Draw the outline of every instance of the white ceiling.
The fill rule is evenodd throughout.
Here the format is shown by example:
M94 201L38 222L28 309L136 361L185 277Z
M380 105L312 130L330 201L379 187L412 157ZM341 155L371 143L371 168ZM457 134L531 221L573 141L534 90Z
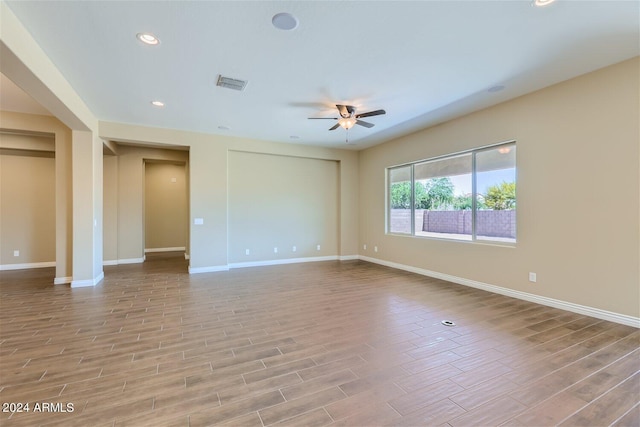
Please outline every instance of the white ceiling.
M51 1L7 1L8 5L89 107L100 120L301 144L359 149L492 105L640 54L640 3L636 1L559 1L544 8L533 7L530 1L503 1ZM337 117L336 103L355 105L358 113L383 108L388 114L366 119L377 126L370 129L358 126L348 132L352 147L345 146L345 130L327 131L333 120L307 120L308 117ZM289 32L274 28L270 20L277 12L291 12L300 22L297 28ZM214 86L219 74L250 81L242 93ZM152 32L162 41L157 47L143 45L135 38L138 32ZM165 108L152 107L151 100L164 100ZM504 91L488 92L495 85L505 85Z

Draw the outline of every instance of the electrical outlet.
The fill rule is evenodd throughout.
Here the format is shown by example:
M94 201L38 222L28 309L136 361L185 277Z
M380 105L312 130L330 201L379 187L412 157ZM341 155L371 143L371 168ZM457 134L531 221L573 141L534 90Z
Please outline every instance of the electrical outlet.
M367 249L367 245L365 243L363 246L363 250L366 250Z
M276 247L274 247L274 253L278 253L278 248Z
M250 250L248 249L245 250L245 255L249 255L250 254Z
M319 245L318 244L316 248L318 252L319 251L321 250L321 246Z
M378 252L378 247L376 246L374 246L374 252Z
M292 252L296 252L297 251L297 247L295 246L292 247Z
M20 253L19 250L14 250L13 252L13 256L16 257L18 257Z
M537 277L536 273L532 272L529 272L529 281L535 283L537 281Z

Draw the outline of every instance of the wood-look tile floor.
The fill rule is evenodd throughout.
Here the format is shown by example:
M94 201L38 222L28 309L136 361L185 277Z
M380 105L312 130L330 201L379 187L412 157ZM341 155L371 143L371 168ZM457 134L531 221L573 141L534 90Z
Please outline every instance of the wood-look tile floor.
M0 414L1 426L201 426L226 424L242 426L371 426L556 425L571 426L640 425L640 330L360 261L315 263L249 268L209 274L188 275L185 259L159 256L140 265L105 267L106 278L98 287L74 289L52 285L51 269L0 272L0 403L30 403L30 412ZM68 412L34 412L45 405ZM441 325L443 318L457 322L453 328Z

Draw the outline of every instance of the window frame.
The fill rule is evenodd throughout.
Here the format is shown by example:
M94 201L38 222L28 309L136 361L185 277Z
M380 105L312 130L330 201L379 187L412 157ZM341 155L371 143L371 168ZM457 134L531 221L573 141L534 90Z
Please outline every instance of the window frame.
M517 244L517 213L516 216L516 234L513 241L507 241L478 238L476 234L477 228L477 172L476 154L496 149L502 146L507 146L511 145L515 148L517 148L516 140L509 140L471 149L414 161L396 165L385 168L385 209L385 234L396 236L470 243L486 244L513 247ZM471 224L471 240L439 236L424 236L416 234L415 225L415 175L414 170L416 165L461 156L467 154L471 154L471 185L472 189L471 200L472 207L471 208L472 217ZM410 209L411 227L408 233L391 230L391 171L409 167L410 183ZM515 181L517 187L517 149L514 161L514 166L516 178Z
M386 191L386 233L401 236L414 236L415 223L413 215L413 209L411 207L412 214L410 217L410 230L408 233L404 232L391 232L391 223L390 206L392 198L391 189L390 173L392 169L400 169L409 166L410 197L409 206L413 207L415 202L414 185L414 170L413 165L410 163L387 168L386 169L386 177L385 181Z

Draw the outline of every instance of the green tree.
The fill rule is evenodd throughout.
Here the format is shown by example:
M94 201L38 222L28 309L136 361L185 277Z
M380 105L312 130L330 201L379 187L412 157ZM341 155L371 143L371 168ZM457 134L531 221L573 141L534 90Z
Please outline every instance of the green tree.
M391 183L391 209L409 209L411 201L411 185L408 181Z
M488 187L487 192L483 197L487 208L495 210L504 210L515 209L516 205L516 186L515 182L503 182L500 184Z
M453 201L452 206L454 210L471 210L472 208L472 196L470 195L459 195L461 196L456 196Z
M414 181L414 203L416 209L429 209L434 210L438 209L445 210L452 206L454 199L454 185L447 176L442 178L434 178L427 180L423 183L419 181ZM411 186L410 181L391 183L391 208L396 209L410 209L411 205Z
M428 195L426 191L425 186L421 182L417 181L414 184L414 195L415 205L416 209L426 209L423 207L427 203Z
M438 178L432 178L424 182L425 197L421 201L421 206L418 208L434 210L439 209L444 210L451 206L454 200L454 186L449 177L442 177Z
M472 207L473 199L470 193L469 195L464 195L456 196L453 201L452 206L453 210L471 210L473 206ZM482 194L476 201L476 209L480 210L487 209L487 207L484 202Z

